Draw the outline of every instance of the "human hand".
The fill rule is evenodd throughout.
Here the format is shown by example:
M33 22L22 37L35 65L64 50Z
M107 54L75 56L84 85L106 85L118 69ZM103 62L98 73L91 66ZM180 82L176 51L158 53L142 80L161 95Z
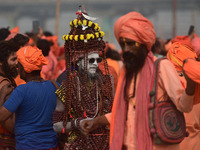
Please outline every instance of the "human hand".
M90 132L91 132L99 127L98 126L98 125L96 121L98 120L95 119L83 119L85 120L81 120L80 125L82 131L81 131L84 135L88 135L89 133Z
M63 122L58 122L53 124L53 128L56 133L62 133L64 127L63 126Z
M186 94L190 95L194 95L195 91L196 82L195 82L190 78L189 78L185 72L184 67L185 63L187 63L188 59L185 59L183 62L183 73L185 78L187 82L186 90Z

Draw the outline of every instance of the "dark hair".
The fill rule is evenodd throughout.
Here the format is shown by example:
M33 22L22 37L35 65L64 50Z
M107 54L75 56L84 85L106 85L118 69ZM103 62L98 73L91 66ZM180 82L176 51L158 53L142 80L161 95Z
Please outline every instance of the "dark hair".
M48 37L49 36L53 36L53 34L49 31L44 31L43 34Z
M1 28L0 31L0 41L2 41L6 39L11 32L10 33L9 28Z
M7 61L8 58L12 53L17 52L20 47L25 45L28 41L29 40L28 37L25 36L21 34L17 34L15 37L7 41L0 41L0 62L4 62Z
M43 39L39 39L37 42L37 47L42 50L42 52L44 56L48 56L49 54L50 49L51 45L51 43L47 40Z
M108 48L108 51L106 53L106 58L110 58L114 60L118 60L116 61L121 60L120 54L115 50L113 50L110 48Z

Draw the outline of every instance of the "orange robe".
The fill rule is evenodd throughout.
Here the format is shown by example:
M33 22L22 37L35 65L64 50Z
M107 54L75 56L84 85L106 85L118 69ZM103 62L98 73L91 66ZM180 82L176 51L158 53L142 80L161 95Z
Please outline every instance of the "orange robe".
M112 66L115 70L117 74L118 77L119 75L120 67L118 61L110 59L110 58L105 59L107 60L107 64L110 66Z
M52 51L50 51L49 54L49 56L45 57L48 61L48 64L43 66L41 72L41 73L44 78L44 79L48 80L52 80L56 78L57 64L58 63L56 58Z
M194 105L192 111L188 113L184 113L185 118L186 122L186 129L189 134L189 136L185 138L184 139L180 144L180 150L199 150L200 148L200 108L200 103ZM179 75L179 78L184 88L186 88L186 81L183 75L181 78Z
M160 64L159 78L158 83L158 91L157 96L159 101L167 100L167 96L169 96L175 105L176 105L177 109L183 112L187 112L191 111L193 104L193 100L194 96L188 96L185 92L184 87L183 89L182 85L177 77L177 74L175 69L172 63L167 60L162 60ZM129 100L127 118L124 131L125 131L123 139L123 145L125 145L128 149L129 150L136 150L135 128L135 110L133 106L134 106L136 101L135 97ZM180 144L170 145L157 145L153 144L153 150L179 150L180 148ZM113 123L112 118L115 117L111 114L115 112L115 106L117 98L115 97L113 106L112 113L108 114L105 115L108 121L109 121L111 125L111 127ZM130 92L133 92L134 80L132 80L129 92L129 94L133 94ZM121 81L120 78L117 86L116 96L118 94L120 86ZM137 86L139 81L140 73L139 73L137 78L136 85L136 92L137 90ZM124 70L123 69L120 74L124 74ZM114 135L111 131L110 136ZM119 77L121 78L122 76Z

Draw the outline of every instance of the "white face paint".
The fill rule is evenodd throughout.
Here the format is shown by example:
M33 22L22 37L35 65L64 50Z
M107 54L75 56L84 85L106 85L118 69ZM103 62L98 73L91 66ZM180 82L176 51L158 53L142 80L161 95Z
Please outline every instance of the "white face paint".
M87 68L88 74L94 76L96 74L98 66L97 58L99 58L99 53L98 52L95 52L88 54L88 59ZM79 68L80 66L83 71L84 69L84 59L82 59L78 64ZM93 63L89 63L89 60L92 58L94 58L95 61Z

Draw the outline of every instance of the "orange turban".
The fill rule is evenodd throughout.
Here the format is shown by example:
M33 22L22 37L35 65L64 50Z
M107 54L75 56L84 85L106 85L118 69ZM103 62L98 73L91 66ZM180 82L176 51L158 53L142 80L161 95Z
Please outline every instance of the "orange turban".
M122 37L130 39L142 44L146 46L149 51L150 51L152 46L155 42L156 38L156 36L153 25L150 20L149 20L139 13L137 12L131 12L119 18L115 24L114 29L115 36L119 43L119 38Z
M25 46L27 47L23 47L18 50L17 55L18 60L22 65L23 66L25 71L28 73L29 73L35 70L41 70L43 65L47 65L48 63L48 61L46 59L43 55L41 50L35 47L29 46Z
M197 58L197 56L195 52L189 47L179 42L174 42L176 43L173 43L167 54L167 58L173 63L177 71L182 71L183 61L188 58Z
M193 48L194 46L194 49L198 56L199 54L200 56L200 37L195 37L192 41L192 43L191 41Z
M193 49L193 47L191 43L191 38L188 36L176 36L172 41L172 43L179 42L187 46L188 47Z

